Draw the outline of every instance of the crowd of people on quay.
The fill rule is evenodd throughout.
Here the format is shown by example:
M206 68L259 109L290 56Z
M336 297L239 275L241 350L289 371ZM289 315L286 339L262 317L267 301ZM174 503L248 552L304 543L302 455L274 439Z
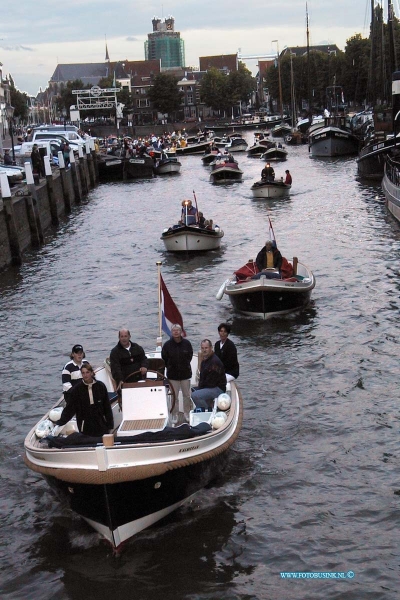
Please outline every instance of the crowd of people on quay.
M213 345L209 339L202 339L199 357L199 381L196 387L191 387L193 348L191 342L185 337L181 325L175 323L171 328L171 337L162 346L161 357L165 365L165 374L177 400L181 390L183 399L183 422L189 422L189 414L193 404L198 408L211 408L216 397L226 391L226 384L239 376L239 365L236 346L228 337L231 331L230 324L222 323L218 326L219 340ZM75 344L72 349L69 360L62 369L62 387L66 404L57 425L63 426L76 415L78 430L83 434L93 436L101 436L112 431L114 424L108 392L104 383L96 380L94 368L85 357L83 345ZM122 328L118 333L118 342L111 350L109 360L111 375L115 383L116 392L120 395L122 384L128 379L133 382L146 379L150 363L142 346L132 341L130 331ZM172 419L175 423L179 421L179 405L176 400Z

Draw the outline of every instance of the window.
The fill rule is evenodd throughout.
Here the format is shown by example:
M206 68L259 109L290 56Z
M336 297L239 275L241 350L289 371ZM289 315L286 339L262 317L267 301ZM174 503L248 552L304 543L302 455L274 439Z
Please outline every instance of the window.
M142 108L149 107L150 105L150 101L147 99L140 99L142 100L137 100L137 106L138 108Z
M188 94L187 97L187 104L189 105L193 104L193 94Z

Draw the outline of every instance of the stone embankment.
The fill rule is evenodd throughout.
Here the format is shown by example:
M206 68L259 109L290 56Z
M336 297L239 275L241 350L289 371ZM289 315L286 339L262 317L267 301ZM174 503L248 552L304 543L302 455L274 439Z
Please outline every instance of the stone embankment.
M45 157L46 175L38 181L33 178L30 162L26 164L26 184L14 186L10 189L6 175L0 175L1 198L0 203L0 271L12 264L17 265L22 264L24 252L31 248L39 247L45 243L45 234L58 227L60 218L70 213L73 205L80 203L90 190L98 184L98 176L97 159L95 151L87 146L85 151L81 149L79 158L75 158L71 152L71 165L66 169L61 159L60 168L50 167L49 160Z

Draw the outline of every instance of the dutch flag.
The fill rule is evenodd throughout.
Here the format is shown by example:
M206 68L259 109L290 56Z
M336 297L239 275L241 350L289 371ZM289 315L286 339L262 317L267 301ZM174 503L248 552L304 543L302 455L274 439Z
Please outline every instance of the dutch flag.
M182 328L182 336L186 338L186 333L183 327L183 320L180 312L172 299L160 273L160 291L161 299L160 297L161 311L161 322L162 330L171 338L171 328L173 324L179 324Z

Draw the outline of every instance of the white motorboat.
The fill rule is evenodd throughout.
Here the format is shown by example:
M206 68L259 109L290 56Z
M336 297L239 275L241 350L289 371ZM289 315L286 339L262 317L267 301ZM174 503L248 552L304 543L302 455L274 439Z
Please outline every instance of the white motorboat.
M254 198L275 198L287 196L289 193L292 185L284 183L283 179L279 180L275 180L271 181L264 180L260 180L254 183L251 187L252 194Z
M222 238L224 234L223 230L211 220L200 220L201 213L198 212L196 200L196 209L192 204L192 200L183 200L181 216L179 223L170 227L165 229L161 235L161 239L164 243L166 250L172 252L201 252L218 249L220 247Z
M174 252L201 252L220 248L221 242L224 232L217 226L213 229L208 229L205 227L201 227L197 224L191 225L178 225L165 230L161 237L167 251Z
M25 439L25 462L28 467L43 476L52 489L67 502L72 510L80 516L116 549L129 538L170 514L220 474L226 462L228 451L238 436L242 421L242 398L234 381L227 385L227 393L215 400L211 411L190 410L190 423L178 425L172 422L171 415L174 402L168 380L164 376L164 365L159 352L148 354L150 365L147 380L131 383L127 381L123 384L120 405L107 362L95 372L96 379L103 382L108 389L114 418L114 432L97 439L79 433L75 418L62 427L54 426L53 422L58 420L65 402L63 397L31 429ZM192 371L196 373L198 358Z

